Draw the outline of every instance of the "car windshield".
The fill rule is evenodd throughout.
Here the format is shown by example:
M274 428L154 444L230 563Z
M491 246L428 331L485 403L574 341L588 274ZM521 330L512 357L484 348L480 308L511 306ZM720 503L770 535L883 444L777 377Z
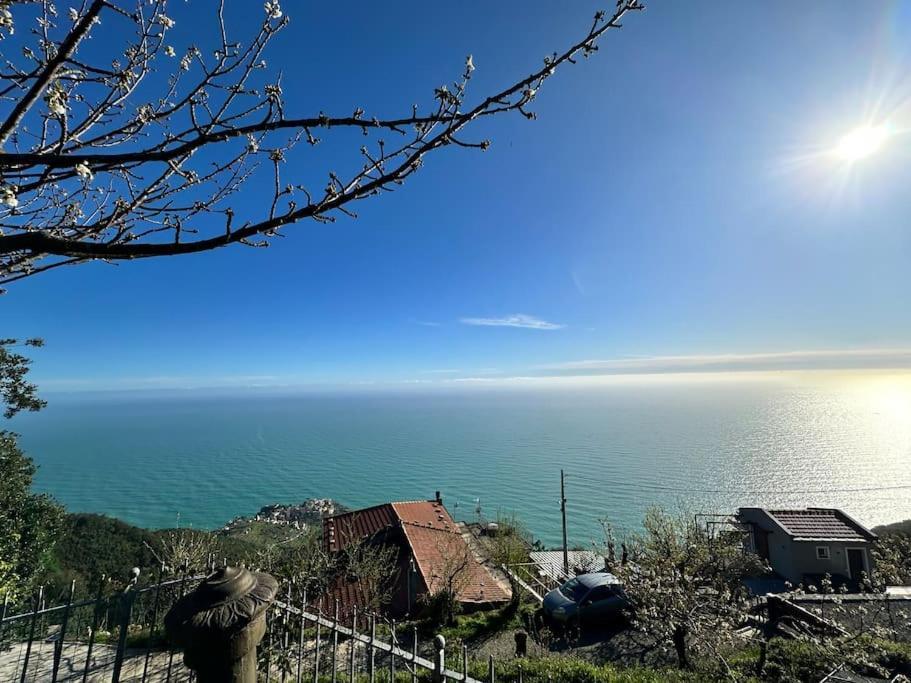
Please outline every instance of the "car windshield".
M576 602L580 602L590 589L581 583L577 577L560 586L560 591L564 596Z

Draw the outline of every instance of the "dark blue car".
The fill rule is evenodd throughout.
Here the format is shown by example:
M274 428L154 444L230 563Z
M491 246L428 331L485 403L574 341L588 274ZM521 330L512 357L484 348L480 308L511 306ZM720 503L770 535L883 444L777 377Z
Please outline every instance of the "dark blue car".
M578 575L571 579L558 588L551 591L544 597L543 610L546 616L558 623L565 624L586 622L591 623L605 623L617 618L627 604L620 582L613 574L601 572Z

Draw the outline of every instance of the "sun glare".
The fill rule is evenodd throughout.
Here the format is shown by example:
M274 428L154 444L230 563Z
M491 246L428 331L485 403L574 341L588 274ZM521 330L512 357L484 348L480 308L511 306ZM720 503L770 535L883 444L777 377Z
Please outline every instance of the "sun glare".
M853 162L872 155L880 149L888 136L888 130L884 125L878 126L861 126L851 131L842 138L835 149L835 154L844 161Z

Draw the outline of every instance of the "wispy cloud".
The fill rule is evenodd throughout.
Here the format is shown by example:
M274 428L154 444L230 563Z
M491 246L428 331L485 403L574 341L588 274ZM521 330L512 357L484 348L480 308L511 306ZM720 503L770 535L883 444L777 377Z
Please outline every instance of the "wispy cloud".
M911 349L864 349L814 350L727 354L677 355L580 360L539 366L538 370L548 375L592 375L703 372L802 370L829 369L902 368L911 367Z
M411 322L417 325L428 327L440 327L441 323L434 321L430 321L418 320L412 319Z
M434 369L430 370L424 370L422 374L457 374L463 371L460 369Z
M68 391L72 392L122 390L179 390L205 388L247 388L278 387L288 385L288 378L271 375L203 376L176 376L149 376L139 377L131 376L109 377L79 377L38 379L39 386L50 391Z
M475 318L471 317L461 318L460 322L467 325L478 326L503 327L509 327L542 330L554 330L564 328L566 325L551 322L540 319L536 317L524 314L514 314L498 318Z

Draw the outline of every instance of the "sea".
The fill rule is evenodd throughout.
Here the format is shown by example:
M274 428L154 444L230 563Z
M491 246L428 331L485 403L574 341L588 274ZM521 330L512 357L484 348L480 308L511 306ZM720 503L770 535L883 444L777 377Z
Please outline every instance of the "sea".
M308 498L334 498L351 508L389 501L427 499L439 492L454 518L467 521L517 518L543 544L555 547L561 540L561 470L564 475L569 544L582 547L601 542L605 520L618 532L636 532L648 507L657 506L685 515L730 513L740 506L799 507L836 505L870 526L911 518L911 374L884 373L806 373L724 377L622 378L587 384L564 383L460 388L303 389L64 394L51 394L45 411L15 417L9 426L21 434L23 447L38 465L35 488L53 495L71 511L104 513L144 527L219 528L237 515L250 515L266 504L300 502Z

